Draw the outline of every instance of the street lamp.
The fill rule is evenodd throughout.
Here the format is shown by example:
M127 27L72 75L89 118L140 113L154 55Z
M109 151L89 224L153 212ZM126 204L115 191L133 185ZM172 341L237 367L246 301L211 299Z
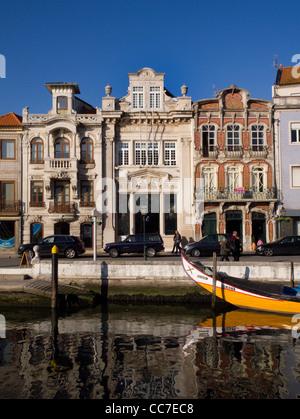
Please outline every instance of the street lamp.
M94 251L93 260L96 261L97 255L97 217L100 217L101 215L101 214L95 207L92 211L92 217L94 218L93 225L93 249Z
M145 262L147 260L146 247L146 238L145 225L145 221L146 215L148 211L148 207L146 206L141 206L140 209L141 212L143 217L143 234L144 252L144 258Z

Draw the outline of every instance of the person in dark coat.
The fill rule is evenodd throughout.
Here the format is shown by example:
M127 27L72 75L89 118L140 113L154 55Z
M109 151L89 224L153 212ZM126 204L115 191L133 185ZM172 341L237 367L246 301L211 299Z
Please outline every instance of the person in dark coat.
M224 260L229 261L228 255L229 255L230 250L227 245L227 241L225 237L222 242L220 244L220 251L221 259L219 260L223 261Z
M176 250L176 255L179 251L180 254L180 249L181 237L180 233L177 231L176 230L173 238L174 243L172 253L174 253L175 248Z
M234 257L234 261L239 261L240 254L242 249L241 241L239 236L237 233L233 244L233 252L232 252Z

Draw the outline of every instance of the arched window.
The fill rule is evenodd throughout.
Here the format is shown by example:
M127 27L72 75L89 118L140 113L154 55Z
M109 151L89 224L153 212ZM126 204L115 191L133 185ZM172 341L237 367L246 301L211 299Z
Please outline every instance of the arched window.
M203 168L204 188L204 194L206 199L212 198L215 193L216 185L216 180L217 180L216 176L216 172L214 167L205 167Z
M227 147L228 151L239 151L241 146L241 133L240 126L238 125L228 125L226 130L227 138Z
M92 163L94 162L93 157L93 141L89 138L83 138L81 142L81 161L84 163Z
M31 142L31 155L30 159L31 163L43 163L44 161L44 147L43 140L40 138L34 138Z
M265 130L263 125L252 125L251 128L251 146L253 151L263 151L264 149L264 140Z
M70 156L70 146L69 141L65 138L58 138L55 142L55 158L69 158Z
M229 192L235 192L237 187L239 187L240 186L239 181L239 171L238 167L229 167L227 170L227 187Z
M253 192L263 192L264 190L264 185L265 181L264 170L262 167L254 167L252 170L252 188Z

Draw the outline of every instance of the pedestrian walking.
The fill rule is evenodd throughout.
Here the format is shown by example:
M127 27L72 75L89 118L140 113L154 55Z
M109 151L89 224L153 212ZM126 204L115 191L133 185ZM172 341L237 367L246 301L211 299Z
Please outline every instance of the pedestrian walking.
M240 254L242 249L242 247L239 235L237 234L236 233L235 239L233 245L233 251L234 261L239 261Z
M223 261L224 260L229 261L228 254L229 256L230 249L229 249L227 244L227 240L225 237L222 242L220 244L220 251L221 259L219 260Z
M179 254L181 249L180 246L181 240L181 236L179 232L177 231L176 230L173 238L174 243L172 252L173 254L176 249L176 255L179 251Z

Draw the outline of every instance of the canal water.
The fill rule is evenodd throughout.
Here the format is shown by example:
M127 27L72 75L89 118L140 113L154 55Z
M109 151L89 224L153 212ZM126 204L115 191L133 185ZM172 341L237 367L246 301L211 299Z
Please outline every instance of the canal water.
M282 316L234 310L212 316L211 311L200 307L144 305L110 305L71 313L66 312L55 314L48 310L21 310L2 308L2 315L5 320L5 336L0 337L0 399L99 399L114 400L151 399L155 400L206 399L297 399L300 394L300 341L295 320L290 316Z

